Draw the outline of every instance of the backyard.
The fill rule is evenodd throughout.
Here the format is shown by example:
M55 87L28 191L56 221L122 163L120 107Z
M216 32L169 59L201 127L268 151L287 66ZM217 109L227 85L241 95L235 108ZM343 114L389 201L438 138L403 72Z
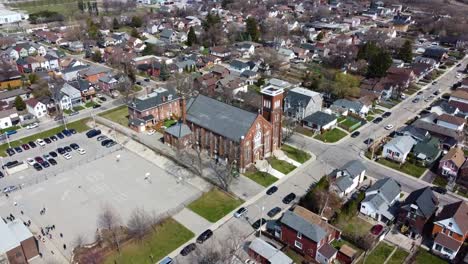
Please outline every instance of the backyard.
M305 162L311 158L311 156L310 154L306 152L293 147L289 145L286 144L281 147L281 150L285 152L285 153L289 158L294 160L300 163L304 163Z
M293 165L285 161L277 159L273 157L269 161L270 165L276 170L284 174L287 174L294 170L296 167Z
M413 263L416 264L424 264L428 263L433 264L445 264L448 263L444 260L436 256L431 254L427 251L421 248L419 248L414 261Z
M250 179L265 187L269 186L278 180L279 179L266 172L259 171L257 170L251 170L244 173L244 177L245 176Z
M404 263L405 260L409 254L407 251L403 250L400 248L398 248L393 254L389 260L388 259L387 264L400 264Z
M11 147L16 147L21 145L30 141L34 141L37 139L41 138L49 137L58 133L65 129L65 125L64 127L63 125L58 127L44 131L38 133L21 139L10 142ZM75 129L78 133L81 132L88 130L89 128L86 124L89 119L85 118L77 121L72 122L67 124L67 128L70 129ZM0 145L0 156L6 156L5 150L9 147L8 144L2 144L4 145Z
M101 113L99 115L114 122L126 127L128 126L128 111L127 106L124 105Z
M351 132L355 130L360 127L361 124L360 121L352 117L347 117L346 119L339 123L339 126L344 129L348 131L349 132Z
M448 183L448 180L445 178L439 175L437 175L433 181L432 183L435 185L442 187L444 187L445 188Z
M377 162L383 165L402 172L412 176L418 178L426 171L425 167L418 166L418 165L407 162L402 165L398 163L388 160L384 158L381 158L377 160Z
M133 241L122 246L121 254L114 252L105 259L104 264L114 264L137 263L154 263L154 261L159 260L186 242L194 236L192 232L173 219L170 218L165 220L156 227L155 231L151 232L141 243L138 243Z
M327 131L321 134L316 135L314 138L328 143L333 143L338 141L347 135L347 133L338 128L334 128L332 129Z
M386 259L390 256L395 247L388 244L384 242L380 242L375 248L365 259L364 264L383 263L387 260Z
M357 216L354 216L349 219L343 218L340 219L335 225L340 229L341 229L344 234L348 236L364 237L365 236L369 233L372 226L371 224L362 219Z
M244 202L243 200L234 197L216 188L215 188L205 193L199 198L187 206L189 209L203 217L209 221L214 223L236 208Z
M38 0L36 1L31 1L21 2L10 4L11 7L26 11L28 13L33 13L41 11L50 11L59 13L65 16L72 16L78 13L78 1L74 0L64 0L60 1L56 0Z

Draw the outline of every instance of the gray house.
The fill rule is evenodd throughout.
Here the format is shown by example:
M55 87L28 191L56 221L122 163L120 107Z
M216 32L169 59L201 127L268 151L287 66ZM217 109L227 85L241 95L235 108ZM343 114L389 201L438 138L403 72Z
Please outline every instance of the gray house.
M322 105L323 101L321 94L301 87L296 87L288 92L284 100L284 112L286 116L291 117L297 120L301 120L310 115L322 109Z
M394 206L396 202L399 198L401 190L400 184L391 178L385 178L379 180L375 183L366 191L364 200L361 203L360 212L378 221L385 222L394 221L396 211Z
M405 162L408 155L413 147L416 143L417 141L410 136L399 136L394 138L390 141L384 145L382 154L384 158L387 158L396 161L400 163L404 163Z
M323 130L328 130L336 126L337 122L337 118L335 115L326 113L321 111L317 111L312 114L305 117L302 121L302 126L319 132Z
M368 115L367 114L369 110L369 106L366 105L359 101L353 101L346 99L339 99L334 102L330 108L331 110L341 114L342 113L349 113L349 112L362 116Z
M347 163L341 168L336 171L333 176L335 176L334 189L341 198L349 194L359 186L359 184L363 182L366 170L365 166L358 160L354 160Z

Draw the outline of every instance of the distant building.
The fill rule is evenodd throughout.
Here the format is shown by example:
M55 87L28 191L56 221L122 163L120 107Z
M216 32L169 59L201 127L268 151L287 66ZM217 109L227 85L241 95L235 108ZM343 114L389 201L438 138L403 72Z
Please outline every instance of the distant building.
M0 223L0 263L28 263L28 261L38 256L39 254L38 243L33 235L26 226L22 223L20 219L15 219L14 221L6 223L2 220Z

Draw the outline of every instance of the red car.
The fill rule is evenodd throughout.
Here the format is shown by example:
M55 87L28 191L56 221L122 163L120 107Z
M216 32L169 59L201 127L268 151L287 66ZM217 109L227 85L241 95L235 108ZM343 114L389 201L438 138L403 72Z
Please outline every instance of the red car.
M31 147L27 144L22 144L22 148L25 150L31 149L29 148Z
M376 236L377 236L381 234L383 230L383 226L379 224L375 225L371 228L371 233Z

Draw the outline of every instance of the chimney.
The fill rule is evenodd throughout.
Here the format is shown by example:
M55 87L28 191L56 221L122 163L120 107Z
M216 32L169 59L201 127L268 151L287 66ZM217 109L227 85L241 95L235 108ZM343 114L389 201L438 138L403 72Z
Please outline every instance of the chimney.
M181 112L182 110L181 118L183 123L186 123L186 101L185 97L182 97L181 106Z

